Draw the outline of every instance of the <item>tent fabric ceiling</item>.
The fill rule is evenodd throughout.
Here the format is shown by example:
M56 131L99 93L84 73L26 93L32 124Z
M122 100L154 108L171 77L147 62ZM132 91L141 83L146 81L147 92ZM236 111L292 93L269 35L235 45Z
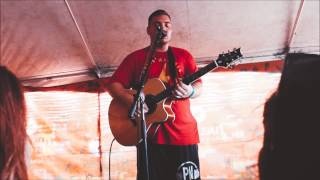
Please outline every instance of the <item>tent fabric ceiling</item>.
M36 86L49 86L66 84L93 79L111 74L129 52L148 45L149 39L146 33L147 16L156 9L165 9L171 14L174 28L172 45L188 49L194 56L199 63L204 59L212 59L222 52L240 47L245 57L244 62L259 61L283 54L283 50L288 44L292 51L299 51L315 53L319 53L319 1L314 0L286 1L191 1L184 0L176 1L156 1L128 0L121 1L83 0L30 0L24 1L0 0L1 12L1 39L0 64L7 66L27 85Z

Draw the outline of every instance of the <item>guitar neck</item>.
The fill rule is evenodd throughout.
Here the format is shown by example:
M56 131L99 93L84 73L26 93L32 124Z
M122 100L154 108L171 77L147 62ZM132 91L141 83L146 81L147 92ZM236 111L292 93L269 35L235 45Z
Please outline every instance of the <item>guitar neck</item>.
M217 66L216 62L214 60L213 62L203 67L196 72L191 75L186 77L182 79L182 82L188 85L196 80L210 71L216 68ZM173 87L170 87L156 95L154 98L155 103L157 103L168 97L172 95L172 93Z
M187 77L183 78L183 83L188 85L196 80L210 71L216 68L217 66L215 61L199 69L198 71Z

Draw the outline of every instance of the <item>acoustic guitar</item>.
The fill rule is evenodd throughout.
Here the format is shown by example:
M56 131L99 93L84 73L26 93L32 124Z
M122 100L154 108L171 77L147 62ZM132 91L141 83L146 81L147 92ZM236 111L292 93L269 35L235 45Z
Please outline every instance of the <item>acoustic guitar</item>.
M146 126L146 130L147 132L153 123L163 123L169 120L174 120L175 116L171 108L172 101L170 97L172 94L173 87L166 87L162 81L156 78L148 80L145 85L143 91L145 95L145 101L148 105L149 111L145 116ZM135 124L130 120L128 115L129 109L117 99L112 99L110 104L108 113L109 117L109 124L113 135L119 144L126 146L132 146L137 145L141 138L140 139L139 133L140 135L139 125ZM193 82L205 74L218 67L228 68L233 67L236 63L242 56L239 48L230 52L221 54L218 56L217 60L214 60L209 64L201 68L193 74L182 79L183 83L188 84Z

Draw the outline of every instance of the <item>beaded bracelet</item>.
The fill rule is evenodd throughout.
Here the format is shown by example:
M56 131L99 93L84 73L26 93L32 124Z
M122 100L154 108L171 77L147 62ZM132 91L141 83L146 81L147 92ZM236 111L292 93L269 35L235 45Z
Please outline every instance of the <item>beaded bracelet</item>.
M189 96L190 99L195 93L195 90L192 86L192 92Z

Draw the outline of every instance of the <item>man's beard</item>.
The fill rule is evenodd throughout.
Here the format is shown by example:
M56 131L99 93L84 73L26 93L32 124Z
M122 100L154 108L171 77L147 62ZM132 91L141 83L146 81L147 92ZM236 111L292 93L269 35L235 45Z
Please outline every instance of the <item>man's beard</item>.
M158 44L157 42L157 47L162 47L170 43L168 42L170 41L162 39Z

